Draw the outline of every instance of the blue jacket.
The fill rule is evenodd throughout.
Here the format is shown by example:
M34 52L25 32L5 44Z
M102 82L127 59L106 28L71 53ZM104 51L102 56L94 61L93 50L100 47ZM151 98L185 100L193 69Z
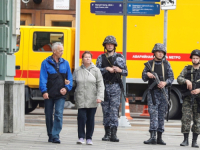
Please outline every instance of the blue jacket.
M66 97L66 95L63 96L60 92L60 89L64 88L68 89L67 90L68 93L72 88L73 83L73 79L68 61L67 61L62 58L59 59L59 70L60 74L59 75L55 69L56 68L56 64L53 60L52 56L50 56L42 62L41 66L40 75L40 79L39 88L42 93L42 94L47 92L49 94L49 98L57 98ZM65 79L69 80L70 82L70 84L69 85L65 85ZM55 68L52 66L53 64L55 67Z

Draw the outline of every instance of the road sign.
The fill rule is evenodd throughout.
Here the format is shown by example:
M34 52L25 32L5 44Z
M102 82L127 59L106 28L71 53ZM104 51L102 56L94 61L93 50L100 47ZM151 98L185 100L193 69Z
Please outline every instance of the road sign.
M128 2L160 2L160 0L128 0Z
M163 10L176 9L176 0L161 0L161 9Z
M122 16L123 12L123 3L91 3L90 5L90 9L91 13L100 14L106 14L110 15L108 14L114 14L119 15L121 14Z
M102 2L123 2L123 0L93 0L91 1Z
M127 0L127 2L160 2L160 0ZM102 2L123 2L123 0L93 0L91 1Z
M156 15L160 14L160 5L158 4L154 4L138 3L127 3L127 15Z

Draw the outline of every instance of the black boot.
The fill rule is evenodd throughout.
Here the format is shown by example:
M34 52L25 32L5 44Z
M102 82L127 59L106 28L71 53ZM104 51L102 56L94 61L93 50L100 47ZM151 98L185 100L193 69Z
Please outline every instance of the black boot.
M189 133L184 133L184 141L179 145L182 146L188 146L189 144L188 139Z
M111 127L111 136L110 141L113 142L119 142L119 138L118 140L116 133L117 133L117 128L118 127L115 126Z
M166 145L166 144L162 139L162 132L157 132L157 144Z
M190 146L198 148L200 147L198 146L197 143L198 134L197 133L193 133L192 145Z
M150 139L146 141L144 141L144 144L156 144L157 143L156 138L156 131L150 131Z
M105 132L105 134L103 138L102 137L102 141L109 141L111 136L111 131L110 126L104 126Z

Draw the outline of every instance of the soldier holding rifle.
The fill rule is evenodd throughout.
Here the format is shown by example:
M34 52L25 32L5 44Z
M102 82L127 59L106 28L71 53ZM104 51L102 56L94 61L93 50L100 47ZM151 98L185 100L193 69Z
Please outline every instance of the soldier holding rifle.
M121 81L121 76L127 76L128 73L125 60L123 55L120 54L115 52L117 45L117 44L116 40L114 36L107 36L104 41L103 44L105 53L99 56L96 63L98 68L99 68L103 76L105 88L105 94L104 101L101 103L103 112L103 121L105 132L105 136L101 139L104 141L119 142L119 140L116 135L117 131L118 123L118 112L120 104L120 99L121 93L124 94L122 89L123 89Z
M179 76L178 75L177 82L183 87L182 96L183 94L182 114L182 118L181 120L182 124L181 131L184 135L184 141L179 145L182 146L188 146L189 144L188 140L190 129L191 120L193 114L193 123L191 131L193 132L192 147L200 148L197 144L197 141L198 135L200 132L200 84L200 68L199 70L200 64L200 50L193 50L190 56L190 59L192 59L192 64L194 65L189 65L185 67Z
M153 54L154 52L154 59L149 61L145 63L145 67L142 74L142 78L144 82L148 81L149 88L150 87L151 87L148 91L147 97L148 105L148 109L150 116L150 130L149 128L150 135L150 139L146 141L144 141L144 144L157 144L166 145L166 144L162 139L162 134L164 131L164 121L166 113L168 109L168 99L169 101L168 89L165 87L170 87L174 79L174 77L172 69L169 62L168 61L164 59L166 54L166 49L164 45L159 43L156 43L152 51ZM157 140L156 137L156 131L157 133Z

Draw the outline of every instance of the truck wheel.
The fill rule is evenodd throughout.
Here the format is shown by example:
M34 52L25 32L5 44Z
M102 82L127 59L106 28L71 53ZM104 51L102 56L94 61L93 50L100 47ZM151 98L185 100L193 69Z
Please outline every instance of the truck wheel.
M33 111L34 109L35 111L36 106L37 108L38 102L36 101L32 101L32 108L28 108L28 102L25 103L25 114L27 114Z
M180 115L181 113L181 106L177 97L173 92L171 92L171 96L170 100L171 106L169 110L169 119L174 119Z

